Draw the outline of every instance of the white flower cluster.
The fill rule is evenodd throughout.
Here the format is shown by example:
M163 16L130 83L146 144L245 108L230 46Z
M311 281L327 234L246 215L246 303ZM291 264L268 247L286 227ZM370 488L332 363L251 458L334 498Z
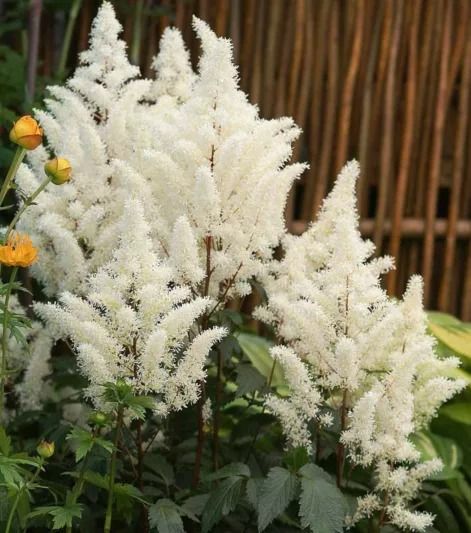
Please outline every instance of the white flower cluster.
M36 311L46 321L55 338L70 337L77 352L79 367L90 383L88 394L95 403L100 406L100 396L103 384L122 378L132 385L137 392L156 395L156 411L162 416L193 403L199 398L200 384L205 378L205 365L210 349L225 333L225 329L216 327L199 332L197 321L213 303L210 298L193 297L189 286L174 284L172 269L160 263L154 251L140 203L132 200L126 206L120 225L120 240L111 260L88 280L85 299L65 291L60 297L60 304L36 304Z
M419 453L409 438L436 414L439 406L462 388L463 384L445 377L446 372L459 363L454 359L439 359L434 352L434 341L426 332L426 317L422 307L422 282L419 276L413 276L401 303L390 299L380 286L380 277L393 266L389 257L370 259L374 249L372 243L360 237L354 187L360 170L355 161L344 167L331 193L324 203L318 219L304 235L285 239L285 255L265 281L269 303L256 311L257 316L275 327L277 335L288 346L275 348L272 353L281 362L292 393L288 399L269 398L267 406L281 420L288 439L295 446L312 443L311 427L326 424L325 411L337 411L340 415L341 441L353 463L376 468L378 480L374 496L387 493L386 513L390 520L400 527L423 530L431 517L408 511L405 504L416 494L420 480L437 469L436 462L421 464ZM371 498L368 505L359 506L356 519L371 512ZM399 476L407 478L407 482L393 482Z
M37 111L36 115L44 128L49 147L70 160L73 170L73 181L59 189L50 185L23 218L22 229L30 233L39 249L40 259L32 270L50 297L65 291L83 293L83 280L107 261L116 245L116 225L127 197L131 194L141 200L156 249L178 273L179 281L191 283L197 292L214 295L225 301L234 294L247 294L251 289L248 281L264 269L285 230L283 213L288 192L293 181L305 167L300 164L286 165L291 155L291 145L300 132L291 119L261 120L256 109L238 88L237 71L233 64L230 41L217 37L202 20L194 19L194 27L201 41L202 54L197 75L192 70L179 30L167 30L162 37L160 52L153 64L157 72L155 80L141 79L137 68L127 61L124 42L118 39L120 28L110 3L104 2L93 24L89 49L80 56L81 64L65 87L50 87L51 98L46 101L47 111ZM30 158L31 168L23 166L18 179L21 188L29 192L37 186L47 152L43 149L34 152Z

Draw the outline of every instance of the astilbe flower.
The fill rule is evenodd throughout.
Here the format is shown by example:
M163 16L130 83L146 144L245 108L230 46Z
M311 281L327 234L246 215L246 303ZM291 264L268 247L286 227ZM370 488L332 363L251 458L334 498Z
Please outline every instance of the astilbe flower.
M170 410L179 410L197 400L199 395L199 382L205 378L205 365L210 349L225 333L224 328L214 327L199 333L197 320L214 303L208 298L193 297L189 286L174 283L174 271L159 261L148 233L149 227L144 218L140 204L131 200L127 205L120 224L120 238L111 260L90 278L83 298L66 291L61 295L58 304L36 304L36 311L45 320L55 337L69 337L76 351L80 370L89 381L88 395L99 407L103 383L125 379L137 393L149 393L156 396L155 411L165 416Z
M284 210L289 188L305 167L301 164L286 165L292 153L291 145L300 133L290 118L267 120L259 118L257 108L249 103L246 96L238 87L237 70L232 61L232 46L229 40L217 37L203 21L194 18L193 26L201 42L202 54L190 94L182 104L169 110L165 120L154 122L152 130L152 147L144 152L145 163L138 169L147 182L145 207L147 211L158 212L153 218L153 234L168 255L168 261L178 270L181 280L201 289L204 277L210 294L225 302L235 294L244 295L251 291L249 280L262 272L285 231Z
M362 500L351 523L382 508L390 521L402 528L422 531L433 520L429 514L409 511L406 505L416 494L423 479L441 468L436 461L421 463L419 454L410 437L430 421L441 404L463 387L462 383L445 377L449 369L457 366L457 359L439 359L434 350L434 341L426 332L426 316L422 307L422 279L418 276L412 276L402 302L389 299L380 285L380 276L394 266L388 257L371 259L374 249L373 243L362 239L358 227L355 193L355 185L359 172L358 164L353 161L344 167L331 193L325 201L317 220L302 236L285 238L285 258L273 264L272 271L265 279L268 302L256 311L256 316L273 326L286 348L276 347L271 352L278 361L280 350L291 355L280 358L292 395L288 398L268 397L267 406L282 422L288 441L295 445L312 446L311 427L328 424L332 409L339 411L342 425L340 439L353 464L374 468L378 479L372 493ZM303 381L299 377L299 368L303 368ZM398 475L406 481L397 482ZM312 389L309 395L303 391Z
M53 86L48 88L50 96L45 102L46 110L34 112L44 129L48 145L40 147L28 156L28 163L21 166L17 179L20 188L27 193L34 191L43 179L43 167L51 153L59 153L69 160L74 170L74 179L59 190L51 185L38 197L36 204L24 214L19 226L32 235L34 243L40 248L40 260L32 269L32 274L42 285L47 296L56 296L64 290L80 293L85 289L84 280L110 258L117 241L116 225L120 217L131 186L126 171L132 159L142 159L142 149L149 145L152 133L149 124L159 119L177 96L164 97L166 92L179 95L189 91L184 86L191 86L191 78L185 79L181 64L175 65L176 71L172 76L172 60L169 56L178 51L181 62L189 61L182 42L178 48L179 33L166 32L162 39L160 58L155 60L156 65L162 65L163 73L154 80L140 79L138 67L131 65L126 55L125 42L118 37L121 27L109 2L103 2L92 26L89 49L81 53L78 67L65 86ZM165 105L157 105L155 99L165 100ZM173 91L172 79L177 86Z

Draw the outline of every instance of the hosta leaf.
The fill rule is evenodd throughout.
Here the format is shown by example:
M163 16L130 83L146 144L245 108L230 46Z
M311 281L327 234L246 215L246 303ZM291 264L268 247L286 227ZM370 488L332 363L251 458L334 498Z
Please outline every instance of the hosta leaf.
M305 528L309 527L313 533L339 533L343 531L344 518L348 509L347 504L342 493L336 486L325 471L313 464L307 464L300 469L301 479L301 488L300 509L299 513L301 520L301 525Z
M258 527L259 531L263 531L276 517L283 513L287 506L294 498L296 494L299 482L296 475L285 469L278 467L274 467L269 472L267 477L262 484L258 498Z
M202 532L205 533L207 532L226 515L233 511L237 505L243 492L245 480L239 476L227 478L219 484L211 493L203 511L202 522Z
M462 475L458 470L462 463L462 451L454 441L445 437L433 434L429 432L423 431L412 436L411 439L419 451L423 461L438 458L442 460L444 467L442 471L430 477L432 479L439 480L456 478Z
M471 425L471 405L467 403L454 403L443 406L439 412L456 421L464 424Z
M180 515L178 506L172 501L168 499L160 499L153 505L149 507L149 520L150 526L157 529L158 533L184 533L183 523Z

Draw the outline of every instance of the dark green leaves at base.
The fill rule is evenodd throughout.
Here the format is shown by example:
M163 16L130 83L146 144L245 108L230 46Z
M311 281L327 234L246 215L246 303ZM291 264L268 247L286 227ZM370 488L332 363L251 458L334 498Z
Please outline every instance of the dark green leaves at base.
M296 495L299 483L296 475L285 469L280 467L275 467L270 470L267 478L262 485L258 500L258 527L259 531L263 531L273 520L283 512Z
M151 527L157 529L158 533L184 533L183 523L180 514L178 506L172 501L168 499L161 499L149 508L149 522Z
M202 523L202 532L205 533L207 532L226 515L233 511L236 507L244 490L245 480L240 477L230 477L225 480L211 493L203 512Z
M313 533L339 533L343 531L344 518L347 511L347 504L343 495L326 472L314 464L307 464L300 469L301 481L300 515L302 527L307 528L308 526Z

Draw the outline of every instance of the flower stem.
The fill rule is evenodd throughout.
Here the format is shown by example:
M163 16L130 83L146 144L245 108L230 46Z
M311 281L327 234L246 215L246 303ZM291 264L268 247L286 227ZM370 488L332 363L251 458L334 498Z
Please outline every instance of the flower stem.
M7 193L10 188L10 185L16 174L20 165L23 160L26 153L25 149L19 146L18 146L15 153L11 164L6 177L4 181L0 190L0 206L2 206Z
M70 8L69 13L69 17L67 23L66 29L64 35L57 73L57 76L61 82L65 73L67 59L69 54L70 46L73 32L75 24L80 8L82 0L74 0Z
M5 387L7 364L7 355L8 349L7 345L8 341L8 307L12 289L12 285L15 279L17 273L18 267L14 267L11 272L10 278L8 284L4 302L3 313L2 350L1 370L0 383L0 421L3 417L3 413L5 401Z
M9 533L12 525L14 516L21 497L25 488L30 484L34 483L41 470L44 463L44 460L41 458L36 470L30 481L23 484L17 493L11 509L8 518L7 524L4 533Z
M113 500L113 491L116 473L116 464L118 447L119 441L119 437L123 420L123 413L124 409L123 406L119 406L117 414L116 430L116 434L114 443L114 447L111 459L110 465L109 484L109 488L107 506L104 528L104 533L110 533L111 529L112 514Z
M39 186L25 201L15 215L8 227L4 238L5 242L6 242L10 234L15 227L18 221L27 208L32 204L37 197L45 188L50 182L50 178L48 176Z

